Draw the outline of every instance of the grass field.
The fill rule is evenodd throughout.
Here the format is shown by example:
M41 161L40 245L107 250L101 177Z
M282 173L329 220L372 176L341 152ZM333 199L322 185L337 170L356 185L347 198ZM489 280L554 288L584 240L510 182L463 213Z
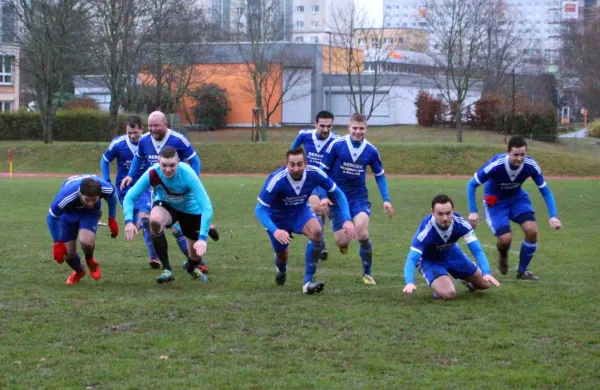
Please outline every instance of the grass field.
M599 233L598 181L550 182L565 230L552 232L547 225L547 213L537 189L527 184L540 220L540 246L530 268L543 279L538 283L518 282L513 278L519 244L512 247L509 276L499 276L501 288L472 294L458 283L458 301L436 302L422 280L418 280L416 293L408 297L402 295L404 262L414 230L427 211L431 197L441 191L455 197L458 211L467 214L463 180L389 179L390 192L397 214L390 222L383 213L373 180L369 181L374 212L371 228L376 286L362 285L357 244L352 244L349 255L343 256L334 250L330 228L326 235L332 255L320 266L317 277L327 283L324 293L313 297L301 294L305 237L293 239L288 281L284 287L276 287L269 240L252 213L263 178L208 178L203 181L213 201L221 241L209 244L207 260L211 268L208 283L193 282L179 267L175 270L177 281L159 286L154 280L158 272L149 268L142 238L127 244L122 235L112 241L107 228L99 228L96 255L104 273L99 283L87 276L77 285L65 286L70 269L51 260L51 240L45 224L46 212L60 184L60 179L0 179L3 209L0 220L0 276L3 282L0 296L1 388L149 389L154 388L274 388L285 389L340 388L390 389L395 388L583 388L600 389L600 328L598 240ZM495 271L494 239L484 225L477 232ZM173 240L169 239L173 264L184 263ZM519 243L523 234L515 232L515 243Z

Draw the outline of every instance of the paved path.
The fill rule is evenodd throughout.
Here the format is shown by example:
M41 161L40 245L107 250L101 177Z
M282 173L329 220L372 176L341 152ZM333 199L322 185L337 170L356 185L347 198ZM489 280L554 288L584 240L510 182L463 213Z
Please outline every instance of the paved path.
M587 129L585 128L574 132L573 132L560 135L559 138L583 138L587 137Z

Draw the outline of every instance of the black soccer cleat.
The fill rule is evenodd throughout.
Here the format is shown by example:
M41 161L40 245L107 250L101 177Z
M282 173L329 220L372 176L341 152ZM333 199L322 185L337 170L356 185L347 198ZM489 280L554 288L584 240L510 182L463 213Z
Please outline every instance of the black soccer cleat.
M507 274L509 269L508 262L508 257L506 256L499 255L498 258L498 267L499 271L502 275L506 275Z
M278 272L275 277L275 283L280 286L282 286L285 284L287 277L287 273L285 272Z
M516 277L516 279L521 280L537 281L541 279L540 278L536 276L531 272L530 271L526 271L524 272L517 272Z
M214 241L218 241L219 239L219 234L215 226L213 225L211 225L208 233L209 237Z

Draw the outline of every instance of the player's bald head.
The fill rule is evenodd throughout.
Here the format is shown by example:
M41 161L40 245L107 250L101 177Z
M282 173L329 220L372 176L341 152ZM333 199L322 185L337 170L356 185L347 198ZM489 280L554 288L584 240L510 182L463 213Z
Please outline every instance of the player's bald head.
M167 132L168 128L166 118L162 112L158 111L154 111L149 115L148 120L148 130L150 131L152 138L158 141L162 140L165 136Z
M149 122L152 119L160 120L166 124L167 122L166 116L160 111L155 111L151 113L148 118Z

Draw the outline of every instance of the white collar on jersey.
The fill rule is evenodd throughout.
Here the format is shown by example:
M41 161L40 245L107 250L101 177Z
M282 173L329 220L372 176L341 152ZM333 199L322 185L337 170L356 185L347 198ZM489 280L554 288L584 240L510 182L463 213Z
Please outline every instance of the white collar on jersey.
M346 134L345 139L346 137L346 143L349 150L349 152L354 163L358 159L366 147L367 146L367 142L364 138L361 144L358 148L354 147L352 143L351 136Z
M138 145L134 145L130 140L128 136L126 135L125 137L126 143L131 152L135 155L138 149L139 142L138 140Z
M294 180L291 176L289 172L286 167L287 175L287 179L290 184L296 193L298 195L299 195L304 184L306 180L306 169L304 172L301 180L297 181Z
M505 159L505 163L504 165L507 173L512 183L513 182L514 182L516 178L520 173L523 169L525 164L525 160L516 170L511 169L508 156Z
M169 129L167 129L166 133L163 139L159 141L156 140L150 136L155 149L158 155L161 151L168 139L171 134L171 130Z
M449 239L453 231L454 222L454 218L453 217L450 226L445 230L440 229L440 227L436 224L434 216L432 214L431 220L433 225L437 232L444 241L444 242L448 242Z
M312 133L312 139L315 146L316 151L319 153L331 138L332 136L331 131L327 138L323 140L319 140L317 137L317 131L315 128Z

